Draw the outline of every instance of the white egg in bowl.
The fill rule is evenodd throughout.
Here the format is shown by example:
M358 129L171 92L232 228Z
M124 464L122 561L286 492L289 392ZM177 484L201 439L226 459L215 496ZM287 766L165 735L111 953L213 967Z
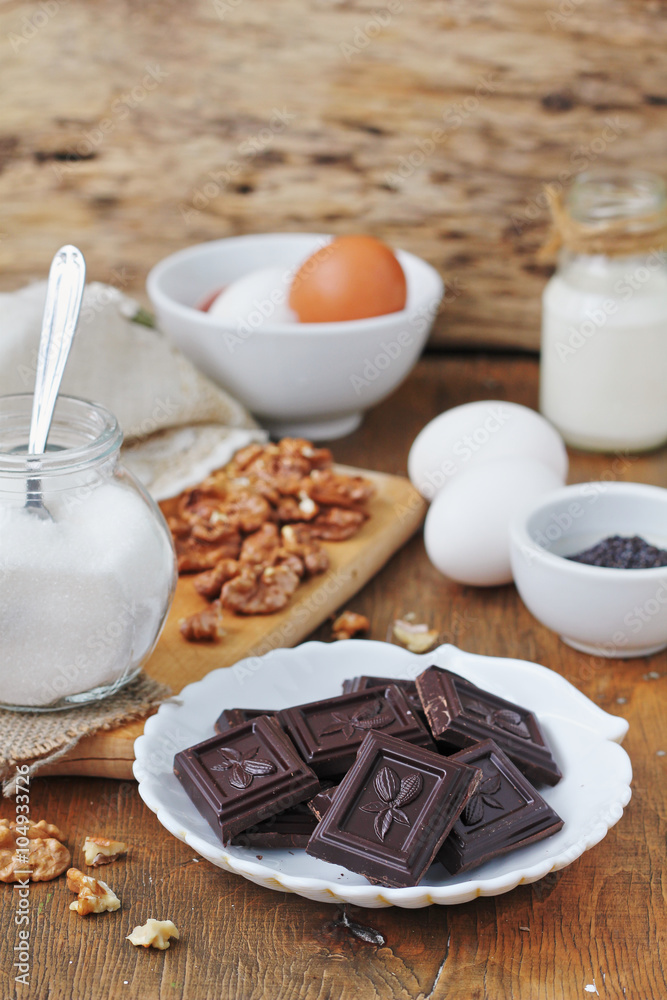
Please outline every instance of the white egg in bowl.
M225 339L229 346L237 346L236 337L242 343L244 333L251 329L260 329L268 325L299 322L297 316L289 307L287 292L291 275L290 270L283 267L269 267L259 269L241 277L232 282L218 293L205 311L207 315L224 324L232 326L236 332L232 335L227 335ZM246 317L244 326L238 326L239 317Z
M202 371L241 401L273 435L301 435L318 440L343 436L358 427L364 411L391 394L412 370L428 337L444 291L442 279L431 265L404 250L395 251L407 282L407 302L401 310L364 319L315 323L276 322L276 317L283 319L290 283L298 267L333 237L319 234L288 233L241 236L204 243L180 251L159 262L148 275L147 288L160 327L178 347ZM283 272L282 300L273 302L270 295L259 296L252 308L234 321L201 310L201 303L215 291L254 271L273 268Z

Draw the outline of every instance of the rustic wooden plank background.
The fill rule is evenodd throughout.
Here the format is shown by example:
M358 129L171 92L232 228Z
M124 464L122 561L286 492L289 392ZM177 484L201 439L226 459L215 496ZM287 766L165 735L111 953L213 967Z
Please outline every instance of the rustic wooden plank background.
M86 253L90 274L141 295L147 269L166 253L201 240L240 233L277 230L370 231L427 258L442 271L450 291L433 340L439 345L486 344L534 348L538 345L539 297L548 270L536 264L534 252L545 234L545 213L540 194L543 181L569 178L587 165L611 162L666 172L667 84L663 67L667 25L665 0L384 0L377 6L369 0L85 0L0 0L0 287L11 288L44 273L52 252L63 242L77 242Z
M625 744L634 768L633 798L619 824L597 846L561 872L498 897L481 898L461 906L415 910L342 908L264 889L213 867L167 833L140 800L134 782L76 778L35 778L31 788L31 814L61 825L79 865L83 836L97 833L124 839L133 846L128 859L104 869L102 876L118 892L123 907L115 913L81 918L67 910L70 898L63 879L31 888L31 987L15 987L12 973L15 896L8 885L0 888L0 997L4 1000L206 1000L512 1000L586 1000L594 983L601 1000L660 1000L667 995L667 910L664 886L666 655L622 662L599 660L574 651L533 620L510 585L490 590L461 587L444 579L427 562L421 536L415 537L350 604L371 618L373 638L384 639L394 617L412 611L442 631L444 638L471 652L534 659L559 672L608 712L626 717L631 725ZM426 421L446 407L491 396L535 406L537 395L537 362L530 358L430 357L422 362L397 395L372 411L356 434L335 444L337 456L347 463L403 473L411 440ZM572 455L571 482L592 478L636 480L667 486L667 451L643 457ZM173 919L183 936L166 954L134 949L123 937L149 916ZM378 935L369 943L344 924L345 917ZM0 816L13 817L13 802L3 801ZM314 637L329 640L329 627L324 625Z
M53 250L66 240L82 245L92 276L141 295L147 268L167 252L203 239L269 230L370 231L427 258L441 270L451 290L434 338L437 345L537 347L540 291L548 272L534 261L546 225L540 184L606 161L666 172L665 0L383 0L379 6L357 0L113 0L0 0L0 288L12 288L44 274ZM623 663L597 661L569 649L533 621L511 587L484 592L447 583L432 568L417 537L366 587L353 606L371 617L373 638L383 638L393 617L414 609L465 650L535 659L562 673L602 707L631 720L626 745L635 767L634 798L621 822L602 843L560 874L502 896L447 909L348 911L348 918L377 931L376 945L363 942L345 926L341 909L262 889L211 867L164 831L129 782L75 778L35 779L31 791L32 812L64 827L77 864L84 835L101 831L132 843L132 856L104 873L124 902L120 912L82 919L69 912L64 880L32 888L31 986L14 986L14 893L5 886L0 895L0 996L4 1000L96 1000L224 997L242 1000L363 1000L464 997L474 1000L570 1000L594 982L601 998L651 1000L667 995L664 891L665 655ZM335 451L341 461L403 473L409 444L424 423L446 407L490 396L536 405L537 366L533 359L430 358ZM665 451L641 458L573 455L572 480L610 476L667 485ZM132 949L123 935L149 915L174 919L183 939L164 955ZM13 805L4 801L0 813L12 817Z

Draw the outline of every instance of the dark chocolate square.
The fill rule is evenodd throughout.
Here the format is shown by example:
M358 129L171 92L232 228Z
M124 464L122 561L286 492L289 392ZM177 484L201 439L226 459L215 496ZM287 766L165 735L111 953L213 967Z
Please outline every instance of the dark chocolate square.
M481 778L479 770L374 730L365 737L355 763L339 786L330 806L317 826L308 844L307 853L326 861L344 866L376 883L388 886L412 886L420 881Z
M174 758L174 771L197 808L226 845L235 834L312 796L319 790L320 785L312 770L302 761L293 745L273 719L262 716L180 752Z
M364 675L348 679L343 682L342 690L344 694L363 690L370 687L383 686L394 684L403 690L413 711L418 712L420 718L424 712L417 690L415 681L411 680Z
M563 821L507 756L491 739L460 751L448 759L479 767L483 773L482 780L454 825L437 858L452 875L467 871L503 854L554 834L563 827Z
M412 710L402 690L395 685L391 684L286 709L278 712L278 720L294 743L303 758L319 776L339 776L349 769L366 734L371 731L380 731L415 744L435 749L429 733Z
M306 802L298 804L253 826L234 836L231 844L253 848L305 848L318 821Z
M309 809L315 817L317 821L321 820L331 806L334 797L340 785L336 784L326 788L324 788L307 803Z
M487 739L493 739L497 744L532 782L556 785L562 776L554 759L534 713L514 703L507 701L480 688L455 673L432 665L418 677L416 682L427 720L436 739L449 747L463 748Z
M214 728L217 733L227 732L232 728L245 723L261 716L275 717L277 713L274 711L254 709L238 708L224 710L214 724Z

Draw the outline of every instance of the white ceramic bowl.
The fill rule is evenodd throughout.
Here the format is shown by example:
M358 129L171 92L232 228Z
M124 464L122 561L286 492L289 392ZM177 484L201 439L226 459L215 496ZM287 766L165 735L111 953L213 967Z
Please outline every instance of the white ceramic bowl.
M273 890L295 893L320 902L347 903L365 907L450 905L510 891L517 885L530 883L567 866L599 842L620 818L631 795L632 768L627 753L618 745L629 728L625 719L606 714L557 673L531 662L469 654L447 645L420 656L394 644L365 640L349 640L331 643L311 642L240 661L232 667L217 669L162 704L135 743L134 771L141 797L168 831L219 867ZM363 674L413 679L431 664L448 668L490 691L535 711L564 777L555 787L541 788L541 793L565 822L557 834L495 859L472 871L450 877L438 863L433 865L418 887L386 888L371 884L362 876L307 855L303 849L224 847L173 774L173 754L214 734L213 723L224 707L282 708L339 694L343 679Z
M515 584L526 606L539 621L560 635L566 643L584 652L608 657L627 658L649 655L667 647L667 567L639 570L610 569L572 562L564 557L579 552L612 535L630 536L639 535L652 544L667 549L667 490L643 484L612 482L594 482L569 486L543 497L513 523L510 529L511 561Z
M396 251L407 278L408 297L405 310L364 320L316 324L265 324L254 330L252 313L234 327L195 308L207 295L255 269L281 265L291 272L331 236L293 233L240 236L197 245L168 256L153 268L147 277L147 290L160 326L186 356L207 375L238 398L274 435L301 435L317 439L340 437L359 426L363 412L393 392L413 368L427 338L444 291L442 280L434 268L411 253Z

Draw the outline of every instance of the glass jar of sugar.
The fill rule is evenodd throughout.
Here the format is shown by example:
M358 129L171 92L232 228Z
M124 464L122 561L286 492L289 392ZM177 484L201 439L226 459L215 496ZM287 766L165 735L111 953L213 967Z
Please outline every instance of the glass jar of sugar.
M579 176L563 200L552 191L550 197L557 238L561 245L557 271L548 283L543 298L540 409L572 446L595 451L641 451L658 447L667 441L667 202L664 181L650 174L637 172L620 175L612 173L586 173Z
M39 457L39 468L29 467L26 452L32 405L32 395L0 397L0 707L41 712L102 699L136 676L155 645L170 606L176 582L175 557L169 530L159 508L119 461L122 433L114 416L100 406L63 395L58 399L46 454ZM50 516L43 517L25 505L28 491L42 501Z

